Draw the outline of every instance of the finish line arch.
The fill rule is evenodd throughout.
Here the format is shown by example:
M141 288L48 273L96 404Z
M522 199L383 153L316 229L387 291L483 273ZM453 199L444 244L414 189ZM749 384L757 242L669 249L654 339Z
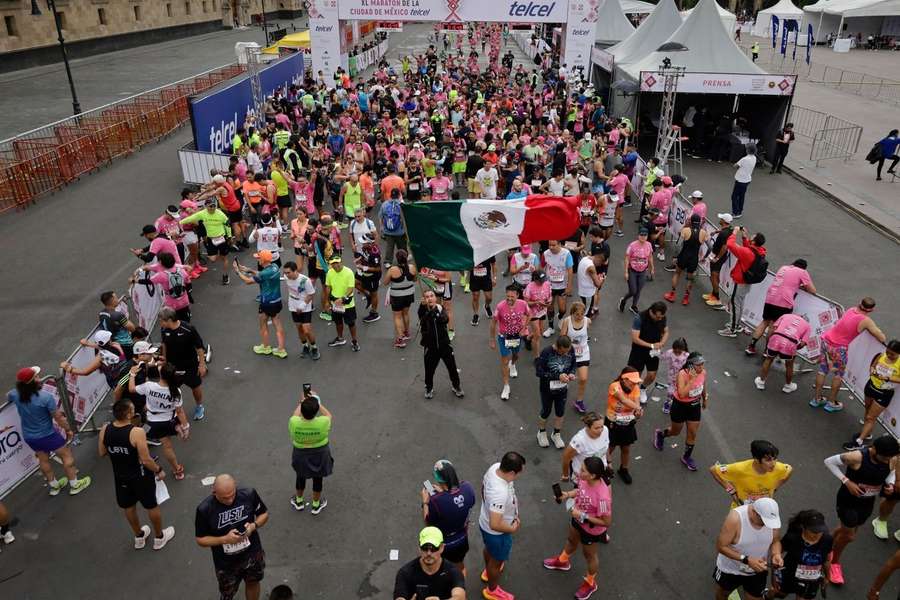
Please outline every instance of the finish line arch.
M591 52L593 46L599 5L604 0L319 0L308 0L308 5L312 66L314 75L321 71L326 82L331 83L338 66L348 67L341 64L340 20L370 20L416 22L489 22L512 23L562 23L565 31L563 61L571 70L581 66L584 73L589 73Z

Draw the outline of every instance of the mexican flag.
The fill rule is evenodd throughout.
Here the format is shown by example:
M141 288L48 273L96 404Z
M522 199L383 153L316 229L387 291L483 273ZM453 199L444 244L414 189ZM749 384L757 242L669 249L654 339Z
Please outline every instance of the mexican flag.
M502 251L537 241L568 238L578 227L580 222L577 198L540 195L533 195L523 199L511 200L472 199L465 201L436 201L402 205L410 247L417 266L452 271L466 270Z

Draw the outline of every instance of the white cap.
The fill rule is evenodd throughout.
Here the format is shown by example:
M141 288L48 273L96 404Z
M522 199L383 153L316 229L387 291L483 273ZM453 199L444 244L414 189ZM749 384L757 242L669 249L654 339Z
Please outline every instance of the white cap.
M225 177L220 174L216 174L212 179L213 183L220 184L225 183Z
M135 355L140 354L154 354L158 352L158 348L154 346L148 342L143 340L135 343L133 347L133 352Z
M760 517L767 528L774 529L780 529L781 523L778 504L774 499L766 497L758 499L751 504L752 508Z
M107 343L111 340L112 334L110 331L104 330L97 330L93 336L93 340L94 342L102 345Z
M717 216L720 220L728 224L732 223L733 219L733 216L729 213L719 213Z
M691 193L691 197L694 198L703 198L703 194L701 190L696 190Z

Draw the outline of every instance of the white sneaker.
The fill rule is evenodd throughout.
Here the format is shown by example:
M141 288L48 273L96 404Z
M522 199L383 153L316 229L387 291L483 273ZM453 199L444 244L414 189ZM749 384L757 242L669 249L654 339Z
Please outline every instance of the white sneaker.
M517 378L518 374L517 369L515 363L510 363L509 368L509 374L510 378Z
M8 530L3 536L3 542L8 545L8 544L12 544L15 540L16 539L11 530Z
M761 390L765 390L766 384L764 380L758 376L754 379L754 383L757 389Z
M648 399L647 398L647 394L645 389L641 389L640 394L640 404L643 405L647 404Z
M173 525L163 529L163 538L158 538L154 537L153 550L161 550L170 540L174 538L175 534L175 529Z
M549 447L549 442L548 437L546 431L539 431L537 434L537 439L539 447L545 448Z
M789 384L785 384L782 388L782 392L788 394L793 392L797 390L798 389L798 385L794 382L793 382Z
M665 255L663 252L659 252L657 255L657 259L661 261L665 261Z
M141 530L143 535L138 537L134 537L134 548L137 550L143 549L145 547L147 539L148 539L151 533L151 528L147 525L142 525Z
M545 339L551 337L555 330L551 327L549 327L543 331L542 335Z
M561 450L561 449L565 448L565 443L560 433L555 431L551 436L551 440L552 440L556 448Z
M500 396L501 400L508 400L510 396L510 386L508 385L504 385L501 392Z

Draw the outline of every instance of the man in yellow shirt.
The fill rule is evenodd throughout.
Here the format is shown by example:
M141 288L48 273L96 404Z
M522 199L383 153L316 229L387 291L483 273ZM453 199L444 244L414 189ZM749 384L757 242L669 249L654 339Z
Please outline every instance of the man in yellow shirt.
M329 268L325 277L324 297L325 301L325 310L330 312L332 320L336 327L337 338L328 343L329 348L345 345L347 340L343 337L345 323L349 329L351 336L351 349L357 353L360 349L357 338L355 298L354 299L355 280L354 271L342 265L342 260L340 254L333 254L329 260Z
M780 451L770 442L763 440L754 440L751 444L751 459L729 464L715 464L709 469L712 476L732 498L732 509L764 497L773 497L776 490L786 483L792 473L792 466L776 460Z

